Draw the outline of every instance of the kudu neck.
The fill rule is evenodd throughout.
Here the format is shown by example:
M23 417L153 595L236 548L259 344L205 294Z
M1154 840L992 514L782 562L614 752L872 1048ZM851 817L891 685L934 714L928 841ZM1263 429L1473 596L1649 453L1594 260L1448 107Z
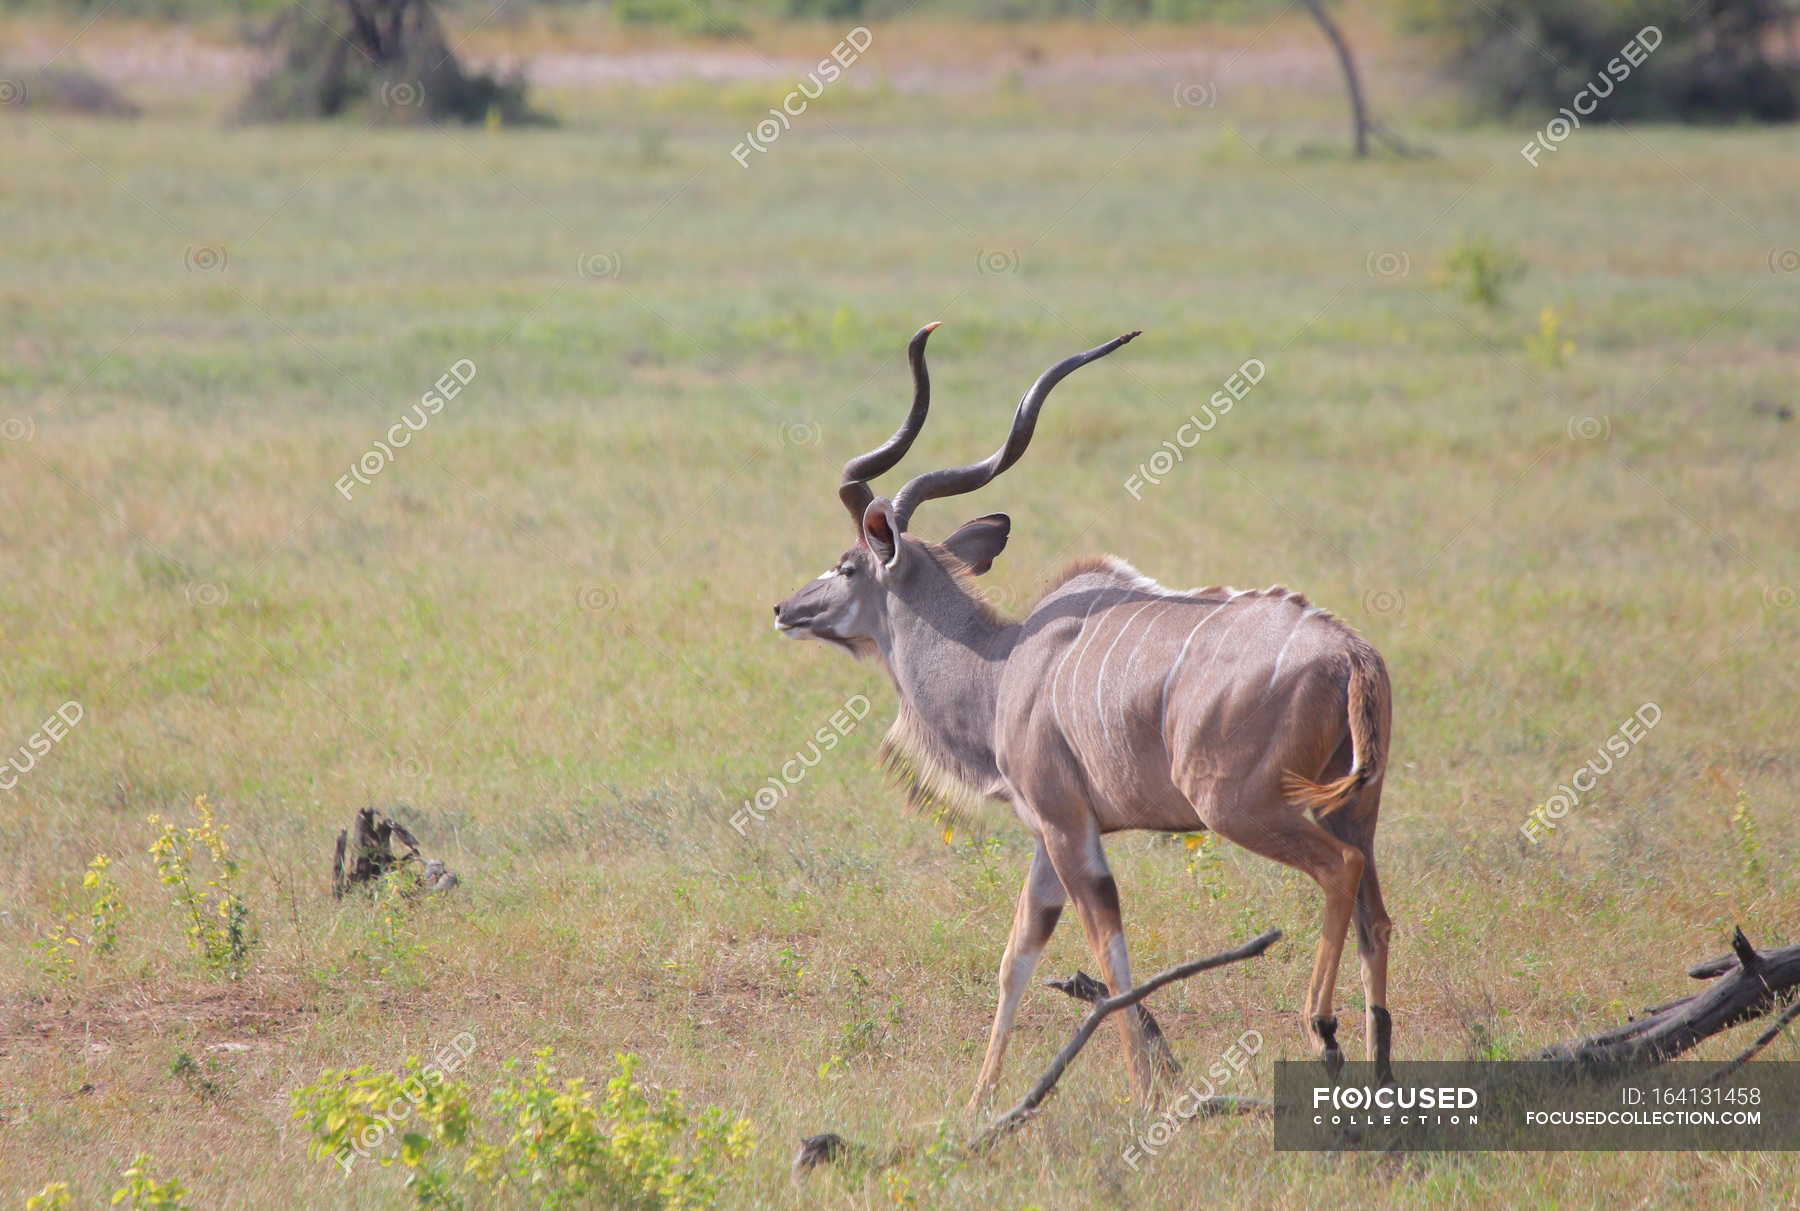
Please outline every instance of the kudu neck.
M932 749L967 781L983 786L999 776L991 744L1001 673L1019 631L1018 625L1001 620L957 578L944 573L940 582L927 585L927 591L897 594L889 598L890 643L881 654L914 725L928 732Z

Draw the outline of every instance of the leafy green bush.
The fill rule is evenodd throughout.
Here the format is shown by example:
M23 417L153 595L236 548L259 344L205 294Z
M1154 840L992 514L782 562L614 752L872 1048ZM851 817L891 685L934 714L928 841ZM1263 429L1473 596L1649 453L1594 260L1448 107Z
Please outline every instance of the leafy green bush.
M1563 334L1561 316L1553 306L1547 304L1541 309L1538 329L1525 337L1523 343L1526 354L1534 362L1548 369L1560 369L1575 352L1575 343Z
M207 968L235 977L241 973L255 942L250 910L237 891L239 866L224 837L225 827L218 824L205 794L194 801L199 823L184 829L153 814L147 821L163 830L148 849L163 884L171 888L173 902L186 919L188 943ZM213 877L202 880L196 865L196 847L207 854Z
M302 2L279 17L270 36L278 51L274 66L255 80L238 107L237 118L249 122L311 120L355 114L376 125L405 125L451 122L495 125L546 124L550 119L528 106L523 74L498 75L465 70L443 32L431 0L333 0L318 7Z
M727 1181L727 1169L748 1155L752 1140L750 1123L714 1106L690 1115L679 1092L647 1093L634 1079L638 1057L618 1055L619 1069L599 1101L580 1078L559 1080L551 1048L537 1051L528 1071L508 1060L502 1081L489 1092L496 1121L485 1125L474 1108L474 1090L411 1057L398 1072L379 1072L369 1067L323 1072L316 1082L291 1094L295 1118L307 1121L313 1157L343 1160L394 1130L393 1107L402 1106L401 1118L416 1121L379 1164L406 1169L406 1184L421 1207L482 1206L510 1191L548 1209L590 1205L624 1209L684 1209L715 1205Z
M1546 120L1595 80L1609 91L1594 109L1594 121L1670 118L1711 122L1743 117L1780 122L1800 116L1800 70L1771 61L1765 49L1781 41L1787 7L1779 0L1714 0L1698 7L1689 0L1488 0L1472 5L1453 0L1399 0L1404 27L1445 38L1451 73L1466 86L1473 108L1483 117L1505 117L1521 111L1542 113ZM1662 39L1641 63L1609 71L1625 44L1652 25Z
M1440 261L1440 271L1443 277L1466 301L1490 308L1498 308L1503 304L1506 288L1524 277L1529 263L1520 255L1477 236L1467 236L1458 242Z
M148 1153L137 1153L121 1176L125 1184L114 1191L110 1200L111 1206L121 1206L134 1211L184 1211L188 1204L183 1201L188 1193L183 1183L175 1179L159 1180L151 1175L150 1167L153 1162ZM25 1200L26 1211L62 1211L75 1205L68 1181L53 1181Z

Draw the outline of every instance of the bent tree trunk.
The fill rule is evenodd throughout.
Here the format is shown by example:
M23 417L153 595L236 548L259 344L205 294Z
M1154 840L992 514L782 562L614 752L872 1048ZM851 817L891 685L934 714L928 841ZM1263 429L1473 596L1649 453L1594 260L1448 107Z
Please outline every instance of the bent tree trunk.
M1353 156L1359 159L1366 158L1371 125L1354 56L1340 29L1325 11L1321 0L1303 0L1305 7L1324 33L1333 48L1345 79L1353 123Z

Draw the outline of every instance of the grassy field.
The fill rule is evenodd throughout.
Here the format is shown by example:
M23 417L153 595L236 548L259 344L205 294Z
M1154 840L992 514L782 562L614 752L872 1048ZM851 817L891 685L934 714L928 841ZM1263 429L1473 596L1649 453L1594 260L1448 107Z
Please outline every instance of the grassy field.
M941 90L843 88L741 169L729 152L786 88L674 86L558 96L563 128L512 134L223 127L211 96L123 125L30 115L0 125L0 547L0 752L12 755L68 700L82 717L0 801L0 1202L68 1179L80 1206L103 1204L139 1150L205 1207L409 1205L398 1170L311 1159L288 1097L327 1068L394 1065L468 1035L466 1078L483 1091L538 1047L600 1086L622 1051L642 1056L639 1078L749 1118L757 1143L723 1188L727 1206L1777 1207L1791 1205L1800 1165L1783 1154L1421 1155L1399 1160L1272 1153L1265 1121L1197 1121L1135 1170L1120 1155L1141 1129L1110 1032L1081 1057L1043 1119L979 1165L920 1155L886 1174L788 1184L797 1137L829 1128L874 1144L928 1143L957 1122L977 1070L1027 839L999 812L973 832L905 813L873 762L894 695L878 669L772 635L768 609L848 544L835 469L887 433L906 406L905 338L932 318L936 412L906 469L972 460L997 443L1016 395L1050 361L1133 327L1146 335L1058 390L1027 459L980 496L921 509L926 537L995 508L1016 520L991 588L1012 614L1072 556L1112 550L1168 584L1296 585L1364 630L1391 664L1397 717L1381 847L1396 936L1391 1002L1401 1058L1519 1055L1673 997L1738 922L1763 944L1800 941L1796 406L1800 142L1792 131L1585 128L1533 170L1522 130L1426 130L1435 159L1349 163L1330 85L1222 78L1216 106L1183 107L1163 76ZM1304 877L1238 852L1127 835L1110 844L1140 974L1280 926L1289 934L1267 958L1196 978L1154 1000L1179 1055L1202 1070L1248 1028L1267 1037L1242 1090L1267 1091L1274 1059L1304 1055L1297 1015L1320 913ZM149 857L152 812L188 825L203 794L223 822L257 940L240 979L206 972ZM456 893L395 907L330 897L331 840L359 806L389 808L463 879ZM127 912L113 954L48 949L94 855L107 854ZM855 694L874 711L746 837L729 817ZM1646 701L1662 720L1540 844L1520 825ZM1139 501L1124 484L1248 357L1268 376ZM1019 1094L1075 1023L1071 1002L1039 990L1026 997L1002 1094ZM474 378L366 483L335 486L454 363ZM1498 308L1469 301L1449 254L1491 245L1529 262ZM1043 974L1093 967L1072 924L1055 938ZM1352 1053L1361 1055L1360 994L1349 962L1338 995ZM903 66L872 54L871 83Z

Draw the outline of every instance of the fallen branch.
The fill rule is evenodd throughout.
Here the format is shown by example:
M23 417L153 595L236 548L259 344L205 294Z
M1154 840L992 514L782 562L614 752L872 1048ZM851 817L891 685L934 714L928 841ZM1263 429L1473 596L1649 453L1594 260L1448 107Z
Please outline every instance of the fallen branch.
M1800 995L1800 945L1758 953L1740 928L1733 933L1733 954L1696 965L1689 974L1695 978L1717 980L1704 991L1645 1011L1645 1015L1614 1029L1553 1046L1538 1053L1532 1059L1569 1062L1584 1074L1614 1074L1653 1066L1688 1051L1707 1038L1745 1022L1764 1016ZM1715 1079L1727 1074L1768 1044L1796 1016L1790 1008L1767 1035L1742 1056L1715 1074Z
M1181 1068L1163 1031L1147 1005L1140 1003L1134 1009L1144 1031L1157 1081L1173 1081L1181 1075ZM1046 980L1045 986L1058 990L1075 999L1090 1004L1097 1004L1105 998L1108 992L1108 985L1078 969L1072 976L1062 980Z
M1211 969L1260 955L1282 937L1281 931L1272 929L1237 948L1173 967L1117 996L1098 998L1075 1032L1021 1102L995 1120L960 1151L967 1156L985 1153L995 1142L1030 1119L1053 1090L1059 1079L1108 1014L1133 1006L1166 985ZM791 1166L796 1181L823 1163L855 1163L877 1168L897 1163L912 1151L902 1147L879 1153L829 1132L804 1138ZM1221 1096L1201 1100L1196 1113L1208 1115L1264 1112L1271 1108L1267 1100ZM1085 995L1103 986L1080 972L1069 980L1049 984L1083 1001L1092 999ZM1169 1045L1157 1030L1165 1051Z
M1760 1053L1800 1017L1800 945L1758 952L1739 928L1733 933L1733 953L1695 965L1688 975L1713 982L1705 991L1647 1009L1640 1017L1620 1027L1546 1048L1530 1059L1566 1063L1571 1078L1615 1075L1651 1067L1686 1053L1706 1039L1738 1025L1780 1011L1774 1023L1744 1051L1709 1075L1708 1083L1721 1082ZM1137 1007L1159 1061L1180 1072L1164 1034L1141 1002L1158 988L1206 970L1260 955L1282 936L1279 930L1271 930L1232 951L1178 965L1117 996L1104 996L1105 985L1082 972L1047 985L1094 1006L1024 1099L981 1131L961 1152L969 1157L986 1153L1002 1137L1030 1120L1053 1091L1058 1080L1107 1016L1121 1009ZM804 1139L792 1165L797 1180L819 1164L849 1162L877 1168L896 1163L914 1150L903 1146L880 1154L829 1132ZM1273 1106L1267 1099L1221 1096L1202 1099L1193 1113L1207 1115L1269 1112Z
M983 1152L1001 1137L1030 1118L1052 1090L1069 1064L1086 1044L1105 1017L1118 1010L1132 1006L1165 985L1220 966L1261 955L1282 936L1280 930L1272 929L1233 950L1182 964L1161 973L1129 990L1098 1002L1022 1101L985 1129L969 1147L972 1152Z

